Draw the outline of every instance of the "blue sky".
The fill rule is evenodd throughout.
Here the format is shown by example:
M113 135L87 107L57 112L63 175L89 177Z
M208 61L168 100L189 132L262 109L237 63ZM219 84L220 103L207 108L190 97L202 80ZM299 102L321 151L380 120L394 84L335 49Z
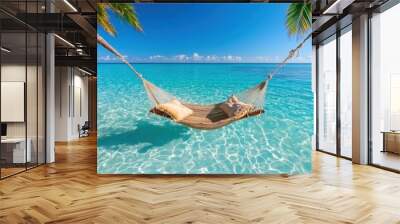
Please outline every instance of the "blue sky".
M301 39L297 37L289 37L285 28L285 16L288 4L243 3L231 4L145 4L134 4L136 12L145 32L140 33L125 23L119 20L117 16L112 15L111 20L118 33L115 38L107 34L99 27L98 32L112 45L131 62L225 62L235 63L252 62L279 62L285 57L290 49L295 47ZM299 57L291 62L311 62L311 41L309 41L301 51ZM100 62L119 62L113 55L102 47L98 47L98 58Z

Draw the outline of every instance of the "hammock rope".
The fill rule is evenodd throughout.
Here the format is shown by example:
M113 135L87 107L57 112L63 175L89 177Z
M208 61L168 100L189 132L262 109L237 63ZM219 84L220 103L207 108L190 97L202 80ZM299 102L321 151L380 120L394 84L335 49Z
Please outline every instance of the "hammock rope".
M269 82L280 70L284 66L289 62L289 60L297 56L299 51L307 40L311 37L310 33L296 48L290 50L286 58L276 66L277 67L268 74L264 80L255 86L233 95L235 95L242 103L251 104L254 108L244 117L228 117L219 107L220 103L209 105L200 105L187 103L181 101L184 105L194 111L194 113L178 123L194 128L201 129L214 129L219 128L241 119L252 116L258 115L264 113L265 97ZM147 80L127 61L125 57L116 50L105 40L101 36L97 35L97 42L114 54L131 69L134 73L142 82L153 108L149 112L169 118L169 116L157 110L156 106L178 98Z
M104 47L110 51L114 54L131 69L138 78L142 80L144 79L142 74L137 71L125 58L125 57L116 50L105 40L99 35L97 35L97 39L98 43L99 43Z
M267 75L267 79L272 79L275 74L279 72L279 70L289 62L289 60L295 57L297 57L299 51L303 46L306 41L310 38L311 38L312 34L310 33L306 38L305 37L301 43L295 48L289 51L288 56L280 63L278 65L274 70Z

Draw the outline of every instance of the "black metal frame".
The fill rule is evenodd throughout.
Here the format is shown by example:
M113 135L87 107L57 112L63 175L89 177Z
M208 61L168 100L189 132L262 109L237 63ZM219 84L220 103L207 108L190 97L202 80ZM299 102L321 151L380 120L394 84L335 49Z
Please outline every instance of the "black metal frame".
M367 159L368 164L373 164L372 161L373 148L372 139L372 103L372 99L371 95L372 91L371 73L372 69L371 63L372 49L372 41L371 43L372 38L371 25L372 14L370 11L368 14L368 28L367 35L368 41L367 46L368 44L367 63L368 63L367 76L368 90L367 88L368 93L367 98L367 104L368 109L367 114L368 125L367 123L368 147L368 154Z
M319 151L319 84L318 86L319 80L319 57L319 45L315 45L315 56L316 54L315 61L316 59L315 66L315 92L316 90L315 97L315 118L316 122L315 126L316 134L315 132L316 137L315 142L316 146L316 150Z
M341 75L340 54L340 47L341 39L340 41L341 31L337 28L336 35L336 154L341 157L341 106L340 108L341 100L340 88L341 82Z
M24 98L25 96L24 103L25 137L25 169L11 174L6 176L2 176L2 170L0 166L0 180L2 180L26 171L40 166L47 163L47 37L46 33L41 32L37 30L25 23L24 22L25 31L24 29L25 37L25 71ZM27 108L27 81L28 67L27 69L28 61L28 30L33 30L36 34L36 97L37 101L36 116L36 140L37 144L36 151L36 162L31 164L33 166L28 166L28 156L26 152L28 145L28 141ZM44 84L44 97L43 101L44 115L43 119L44 125L44 137L43 135L44 145L41 147L44 147L44 153L43 157L44 161L41 163L39 163L39 106L39 68L38 70L39 63L39 33L45 34L43 39L44 49L41 53L43 53L44 66L42 70L42 81ZM25 0L25 11L27 11L27 0ZM39 0L36 0L37 6L36 4L37 12L39 8L38 6ZM0 53L0 69L1 67L2 57ZM0 46L1 44L1 37L3 32L0 32ZM1 68L0 70L0 82L1 80ZM1 154L1 143L0 145L0 156ZM46 9L47 12L47 6Z

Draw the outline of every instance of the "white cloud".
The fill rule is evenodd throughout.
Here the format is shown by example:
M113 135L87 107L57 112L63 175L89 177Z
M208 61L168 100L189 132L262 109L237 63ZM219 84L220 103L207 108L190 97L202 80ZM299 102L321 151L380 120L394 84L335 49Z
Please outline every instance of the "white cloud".
M160 55L152 55L154 56L150 56L149 59L152 60L160 60L164 58L164 56Z
M179 61L185 61L189 60L189 57L188 56L184 54L182 54L174 56L175 59Z
M104 62L112 62L120 59L116 58L118 57L107 55L103 55L105 56L101 56L97 59L99 59L99 61Z
M136 63L150 62L157 63L161 62L164 63L228 63L278 63L282 61L285 57L273 55L261 56L250 56L224 55L202 55L199 53L195 52L190 55L181 54L169 56L163 55L154 55L147 57L137 57L124 55L125 58L131 62ZM288 63L311 63L311 55L300 55L292 60ZM104 56L100 56L99 59L100 62L120 62L118 58L114 56L106 55Z
M197 53L193 53L192 58L193 61L201 61L203 58L204 57L200 55Z
M110 61L111 59L112 58L108 55L104 56L101 56L99 59L99 60L104 61Z
M213 62L217 61L217 56L213 55L209 55L205 56L205 61L209 62Z

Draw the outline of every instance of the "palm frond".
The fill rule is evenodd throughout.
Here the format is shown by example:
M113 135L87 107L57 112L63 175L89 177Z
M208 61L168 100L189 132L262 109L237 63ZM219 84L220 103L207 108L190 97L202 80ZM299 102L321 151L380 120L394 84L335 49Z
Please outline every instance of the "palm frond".
M97 4L97 21L99 25L103 27L104 30L108 33L113 36L115 36L116 32L115 29L109 20L109 16L107 12L107 4L105 3L101 4Z
M291 3L287 11L286 22L286 27L288 31L289 35L302 35L308 31L311 27L312 22L311 19L311 5L308 1L303 3Z
M108 33L114 37L117 33L114 27L109 20L109 12L112 12L116 14L122 21L126 22L132 26L137 30L139 31L143 31L138 19L136 15L136 13L131 3L99 3L97 6L97 20L99 25Z
M143 31L141 26L136 15L136 13L131 3L110 3L110 8L124 21L131 25L139 31Z

